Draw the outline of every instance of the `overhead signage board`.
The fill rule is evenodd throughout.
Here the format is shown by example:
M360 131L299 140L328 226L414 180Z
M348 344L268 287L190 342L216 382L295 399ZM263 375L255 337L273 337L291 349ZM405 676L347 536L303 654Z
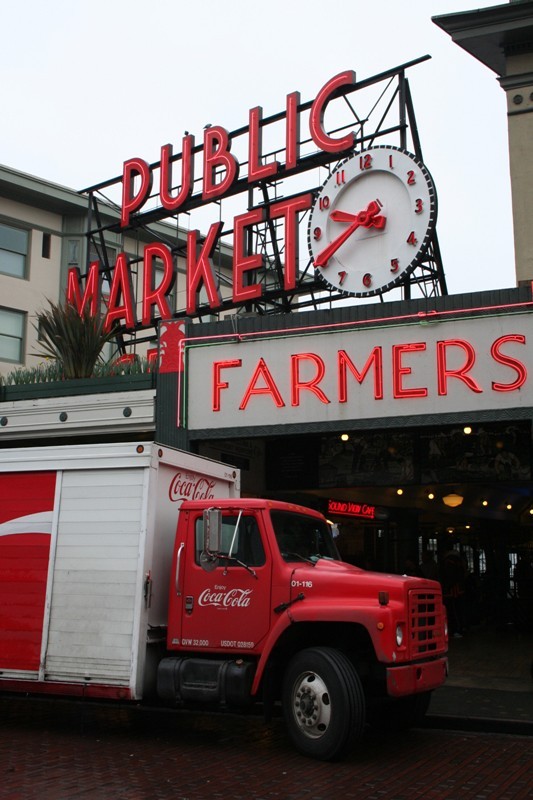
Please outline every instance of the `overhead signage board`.
M478 317L469 319L421 318L421 322L399 325L388 324L359 328L353 324L333 329L326 327L279 331L261 336L219 338L205 347L191 339L184 342L185 367L180 386L180 424L190 430L202 430L307 423L325 423L459 412L463 413L533 406L533 358L530 344L533 340L533 314L528 313Z

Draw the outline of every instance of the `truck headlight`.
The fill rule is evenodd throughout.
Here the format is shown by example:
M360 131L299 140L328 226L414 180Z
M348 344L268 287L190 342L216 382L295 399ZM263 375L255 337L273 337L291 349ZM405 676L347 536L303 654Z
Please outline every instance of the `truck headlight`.
M396 627L396 642L398 647L400 647L403 643L404 634L402 625L398 624Z

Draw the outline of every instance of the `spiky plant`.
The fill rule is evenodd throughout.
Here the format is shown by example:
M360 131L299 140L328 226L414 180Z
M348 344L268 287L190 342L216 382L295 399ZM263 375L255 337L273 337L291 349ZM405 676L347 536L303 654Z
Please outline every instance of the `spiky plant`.
M117 334L104 330L105 319L103 315L92 315L87 305L81 314L72 303L56 304L50 301L50 308L37 314L37 329L39 333L40 356L51 357L61 365L66 379L92 377L104 345Z

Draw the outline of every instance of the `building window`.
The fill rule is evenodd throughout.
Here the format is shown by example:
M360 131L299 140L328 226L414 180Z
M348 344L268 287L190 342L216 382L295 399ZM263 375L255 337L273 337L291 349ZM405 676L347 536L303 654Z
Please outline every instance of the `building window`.
M42 257L46 259L50 259L51 255L51 234L43 232L42 237Z
M0 308L0 360L19 363L23 363L23 350L26 313L4 308Z
M4 224L0 224L0 272L18 278L26 278L26 264L28 249L29 235L28 231L12 227Z
M67 241L67 246L68 262L69 266L79 265L80 261L79 251L80 249L80 241L76 239L72 239Z

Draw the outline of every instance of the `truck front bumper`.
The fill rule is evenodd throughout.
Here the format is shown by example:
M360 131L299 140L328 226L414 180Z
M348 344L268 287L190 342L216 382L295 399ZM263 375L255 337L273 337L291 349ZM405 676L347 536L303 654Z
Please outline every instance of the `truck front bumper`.
M437 688L443 684L448 674L448 660L446 656L430 661L405 665L391 666L386 669L387 695L394 697L400 697L428 691Z

